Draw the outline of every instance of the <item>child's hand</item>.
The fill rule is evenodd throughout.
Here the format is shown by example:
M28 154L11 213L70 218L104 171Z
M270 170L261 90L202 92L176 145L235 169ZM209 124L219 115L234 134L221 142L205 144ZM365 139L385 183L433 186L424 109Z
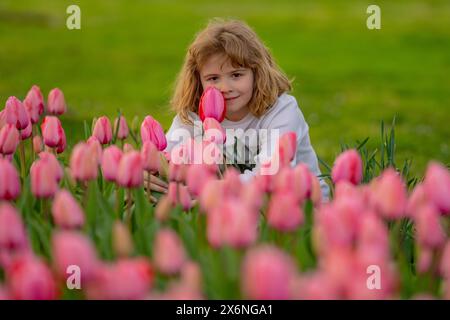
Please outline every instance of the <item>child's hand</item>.
M145 171L144 174L144 185L145 189L148 189L148 185L150 190L150 191L154 191L163 193L167 193L168 191L168 184L164 181L158 177Z

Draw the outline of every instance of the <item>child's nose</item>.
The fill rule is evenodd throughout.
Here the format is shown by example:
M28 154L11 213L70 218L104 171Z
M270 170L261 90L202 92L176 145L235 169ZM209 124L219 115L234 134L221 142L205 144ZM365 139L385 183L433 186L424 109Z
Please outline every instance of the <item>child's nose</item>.
M227 93L231 91L232 91L232 89L230 85L229 85L227 81L223 81L219 84L219 88L218 89L223 93Z

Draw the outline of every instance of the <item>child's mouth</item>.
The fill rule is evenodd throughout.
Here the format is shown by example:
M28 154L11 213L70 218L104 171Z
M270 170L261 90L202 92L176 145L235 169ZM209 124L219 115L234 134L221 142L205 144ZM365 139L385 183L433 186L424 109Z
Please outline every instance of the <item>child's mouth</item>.
M234 100L238 98L240 96L236 96L238 97L227 98L224 100L229 101Z

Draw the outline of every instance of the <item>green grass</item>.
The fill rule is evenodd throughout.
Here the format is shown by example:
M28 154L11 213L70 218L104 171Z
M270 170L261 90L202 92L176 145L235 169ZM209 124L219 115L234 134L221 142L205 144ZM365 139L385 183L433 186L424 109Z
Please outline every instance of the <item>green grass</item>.
M22 99L32 84L40 85L44 93L57 86L64 91L70 110L63 119L70 145L83 137L83 120L102 115L114 116L119 108L130 121L136 115L142 119L146 114L153 114L167 130L174 115L169 106L173 82L182 63L186 48L198 30L211 18L216 16L240 18L248 22L271 50L279 64L290 77L295 77L294 93L309 124L312 143L320 157L331 164L340 150L340 143L351 143L369 136L368 146L378 145L380 120L390 123L397 114L396 136L398 160L413 158L412 171L421 176L429 159L436 159L448 165L450 157L449 103L450 99L450 5L449 1L377 1L382 13L382 30L372 31L366 28L366 9L371 1L301 1L297 0L207 1L125 1L1 0L0 5L0 102L13 94ZM66 9L69 4L79 4L82 12L82 29L71 31L65 27Z

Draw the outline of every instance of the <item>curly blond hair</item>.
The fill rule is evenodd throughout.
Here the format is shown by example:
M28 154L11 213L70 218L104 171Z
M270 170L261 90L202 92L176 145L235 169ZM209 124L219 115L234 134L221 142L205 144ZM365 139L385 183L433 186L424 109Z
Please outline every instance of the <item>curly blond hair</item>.
M244 22L237 20L226 20L215 18L208 23L207 27L198 33L188 50L181 70L176 80L174 93L170 103L173 109L185 124L192 124L189 115L189 111L197 112L200 98L203 91L199 71L210 56L217 54L225 54L230 60L231 64L235 67L250 68L254 74L254 86L252 97L248 106L251 113L258 117L264 114L274 103L281 94L292 89L291 82L275 62L268 49L249 26Z

